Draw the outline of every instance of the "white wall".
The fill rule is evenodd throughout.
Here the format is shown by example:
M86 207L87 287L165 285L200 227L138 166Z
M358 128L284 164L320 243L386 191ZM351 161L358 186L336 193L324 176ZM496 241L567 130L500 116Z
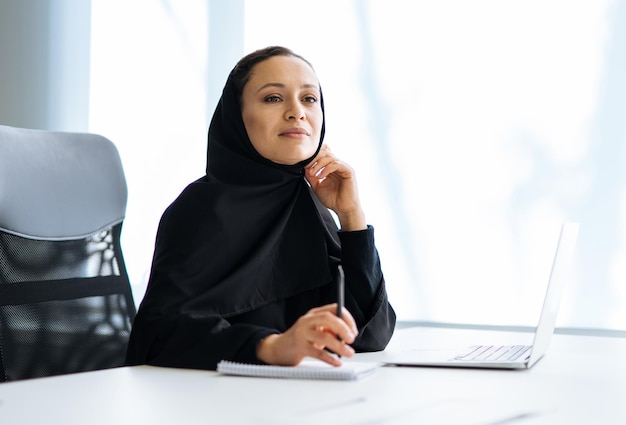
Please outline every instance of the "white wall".
M72 131L88 131L89 103L90 29L91 4L89 0L74 1L70 0L1 0L0 5L0 124L29 128Z
M215 1L196 0L178 1L128 0L92 0L92 53L90 131L106 135L118 146L124 164L129 190L128 208L122 236L122 242L129 273L137 301L141 300L149 274L157 226L162 213L187 184L205 174L208 125L229 71L243 53L243 0Z

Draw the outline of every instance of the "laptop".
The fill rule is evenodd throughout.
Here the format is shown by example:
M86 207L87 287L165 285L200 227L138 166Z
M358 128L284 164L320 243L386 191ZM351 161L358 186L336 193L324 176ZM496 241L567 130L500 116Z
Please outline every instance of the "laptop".
M441 350L411 350L395 352L387 352L382 360L385 364L404 366L422 366L476 368L509 369L529 369L546 353L554 331L562 292L572 266L576 241L579 227L578 223L564 223L561 229L541 313L531 345L518 344L514 345L473 345L461 351Z

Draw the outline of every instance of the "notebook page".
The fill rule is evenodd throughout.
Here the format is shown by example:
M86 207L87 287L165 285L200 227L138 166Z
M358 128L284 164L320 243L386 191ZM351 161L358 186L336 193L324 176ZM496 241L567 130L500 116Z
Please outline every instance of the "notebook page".
M300 379L341 380L357 380L374 372L380 365L374 362L345 362L339 367L332 366L314 359L306 359L296 366L287 366L265 365L249 364L226 361L219 361L217 368L217 372L224 375L232 375L254 377Z

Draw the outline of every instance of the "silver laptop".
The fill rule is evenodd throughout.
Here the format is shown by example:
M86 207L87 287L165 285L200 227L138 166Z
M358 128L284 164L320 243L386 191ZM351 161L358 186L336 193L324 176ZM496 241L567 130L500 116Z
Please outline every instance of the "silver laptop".
M527 369L533 366L546 352L553 334L554 330L562 292L572 266L576 241L579 227L578 223L566 223L562 226L551 270L543 306L532 344L533 345L474 345L461 352L445 350L413 350L385 353L383 363L407 366L424 366L507 369Z

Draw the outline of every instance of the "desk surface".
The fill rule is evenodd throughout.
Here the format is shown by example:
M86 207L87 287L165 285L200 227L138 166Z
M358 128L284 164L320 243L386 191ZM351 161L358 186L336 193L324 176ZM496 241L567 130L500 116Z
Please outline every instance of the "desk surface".
M621 424L626 423L624 400L626 393L626 338L555 335L547 354L532 370L514 371L397 367L382 367L372 375L355 382L288 380L221 376L214 372L159 368L146 366L123 368L0 384L0 422L8 424L180 424L433 424ZM523 338L530 340L531 335L523 333L418 327L397 330L386 352L359 354L353 360L370 361L383 359L390 351L448 346L461 346L478 342L506 343Z

